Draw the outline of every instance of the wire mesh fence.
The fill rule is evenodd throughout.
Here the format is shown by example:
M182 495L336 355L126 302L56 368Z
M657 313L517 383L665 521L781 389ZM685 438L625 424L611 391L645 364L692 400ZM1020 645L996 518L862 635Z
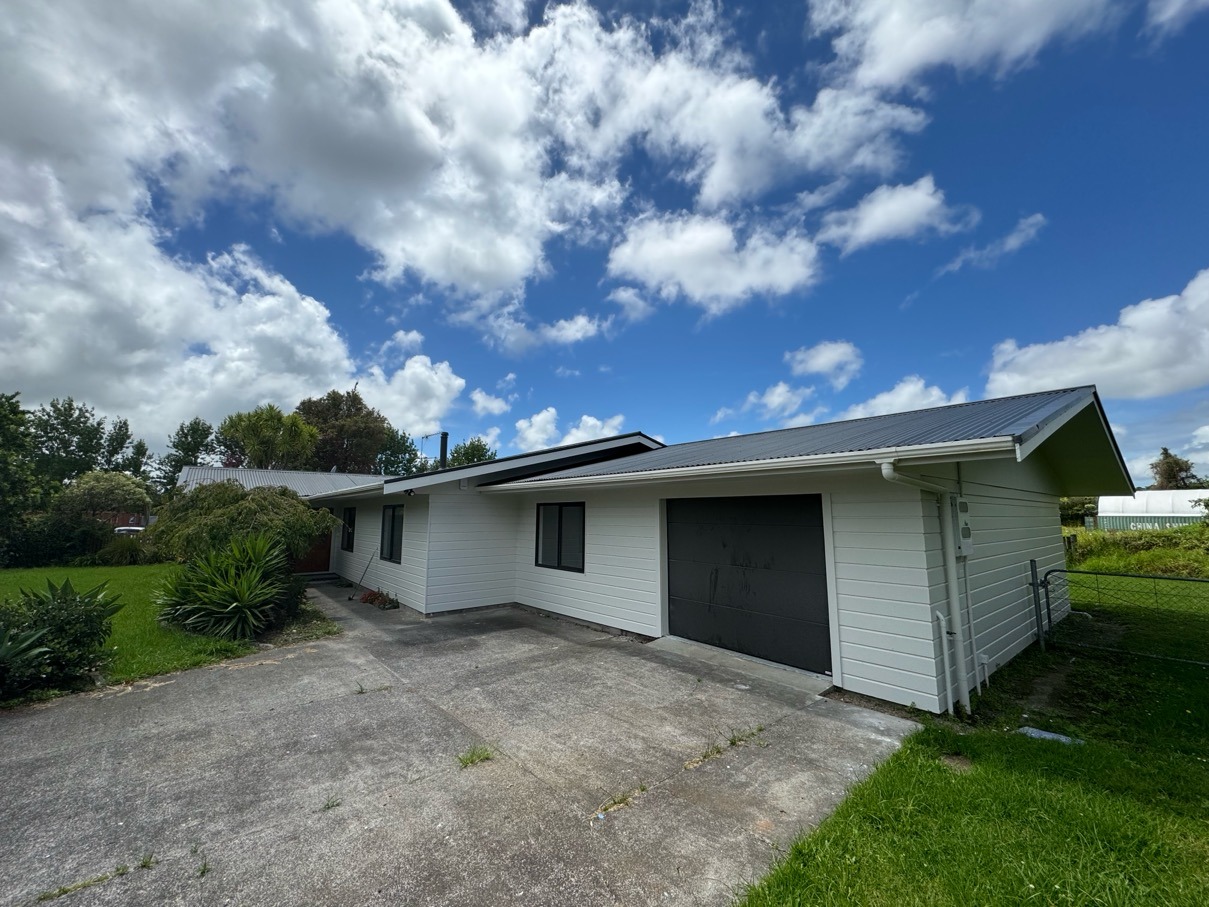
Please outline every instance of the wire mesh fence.
M1176 659L1209 665L1209 579L1203 579L1103 573L1059 569L1047 571L1040 583L1045 610L1044 619L1050 642L1057 645L1087 646L1132 654Z

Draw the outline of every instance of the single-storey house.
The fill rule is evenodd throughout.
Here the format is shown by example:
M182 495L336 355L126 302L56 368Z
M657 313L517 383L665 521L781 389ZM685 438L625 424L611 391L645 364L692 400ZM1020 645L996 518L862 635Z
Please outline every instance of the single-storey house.
M678 636L829 676L837 687L934 712L948 710L1037 637L1030 582L1030 559L1043 571L1064 564L1058 496L1131 492L1131 481L1094 387L1080 387L909 412L670 445L636 433L416 475L372 480L307 496L315 505L331 507L344 524L331 541L331 570L355 583L383 589L422 614L514 603L650 637Z

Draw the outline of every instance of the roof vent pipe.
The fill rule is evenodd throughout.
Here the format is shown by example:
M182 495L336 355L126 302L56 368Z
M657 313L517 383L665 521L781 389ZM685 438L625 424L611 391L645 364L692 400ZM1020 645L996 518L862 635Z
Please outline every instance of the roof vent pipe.
M966 649L965 634L962 619L956 555L956 535L948 504L950 491L944 486L899 473L893 460L879 461L882 477L887 481L912 487L933 493L937 496L942 545L950 627L954 634L957 652L958 686L959 701L968 714L971 708L969 693L969 676L966 664Z
M440 444L439 467L442 470L447 468L448 454L448 443L449 433L443 430L440 434Z

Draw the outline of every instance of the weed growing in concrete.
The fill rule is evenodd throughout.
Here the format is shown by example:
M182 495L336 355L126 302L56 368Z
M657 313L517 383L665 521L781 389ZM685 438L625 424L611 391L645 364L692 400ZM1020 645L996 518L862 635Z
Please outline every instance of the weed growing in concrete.
M358 694L365 694L367 691L365 687L358 681L357 686L355 693Z
M755 739L764 731L764 725L758 725L754 728L746 730L731 729L726 739L726 745L718 744L712 745L699 755L688 761L684 765L685 770L693 770L708 761L722 755L726 749L741 746L753 741L758 745L762 746L767 745Z
M200 842L193 842L190 848L190 855L199 855L201 848Z
M203 878L207 875L211 868L207 860L203 859L203 861L196 871L196 876L199 878Z
M614 795L599 805L593 814L598 815L629 806L637 795L647 792L648 786L644 783L640 783L636 788Z
M457 757L460 764L463 769L479 763L491 760L494 755L491 749L487 746L483 744L476 744L466 751Z
M70 885L62 886L56 889L43 892L37 898L37 902L45 902L82 890L102 884L114 878L124 875L129 871L129 867L125 865L117 865L113 871L102 874L96 877L78 882Z
M333 796L329 796L322 805L321 811L329 811L340 806L342 802L340 798Z
M139 862L137 865L139 869L148 869L155 865L159 862L152 853L148 852L141 857Z

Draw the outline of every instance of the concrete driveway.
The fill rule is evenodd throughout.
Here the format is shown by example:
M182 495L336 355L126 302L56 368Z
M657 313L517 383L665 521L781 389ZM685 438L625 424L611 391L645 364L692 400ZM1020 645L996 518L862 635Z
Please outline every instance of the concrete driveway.
M129 867L130 871L56 901L64 905L557 905L728 904L802 829L814 825L914 727L906 721L816 697L819 680L722 656L710 664L673 642L642 643L518 609L501 608L424 620L406 611L384 612L344 600L344 590L324 586L324 607L347 628L344 636L0 715L0 897L6 905L33 903L39 894ZM456 757L479 742L492 747L495 759L462 770ZM626 805L600 813L603 803L629 799Z

